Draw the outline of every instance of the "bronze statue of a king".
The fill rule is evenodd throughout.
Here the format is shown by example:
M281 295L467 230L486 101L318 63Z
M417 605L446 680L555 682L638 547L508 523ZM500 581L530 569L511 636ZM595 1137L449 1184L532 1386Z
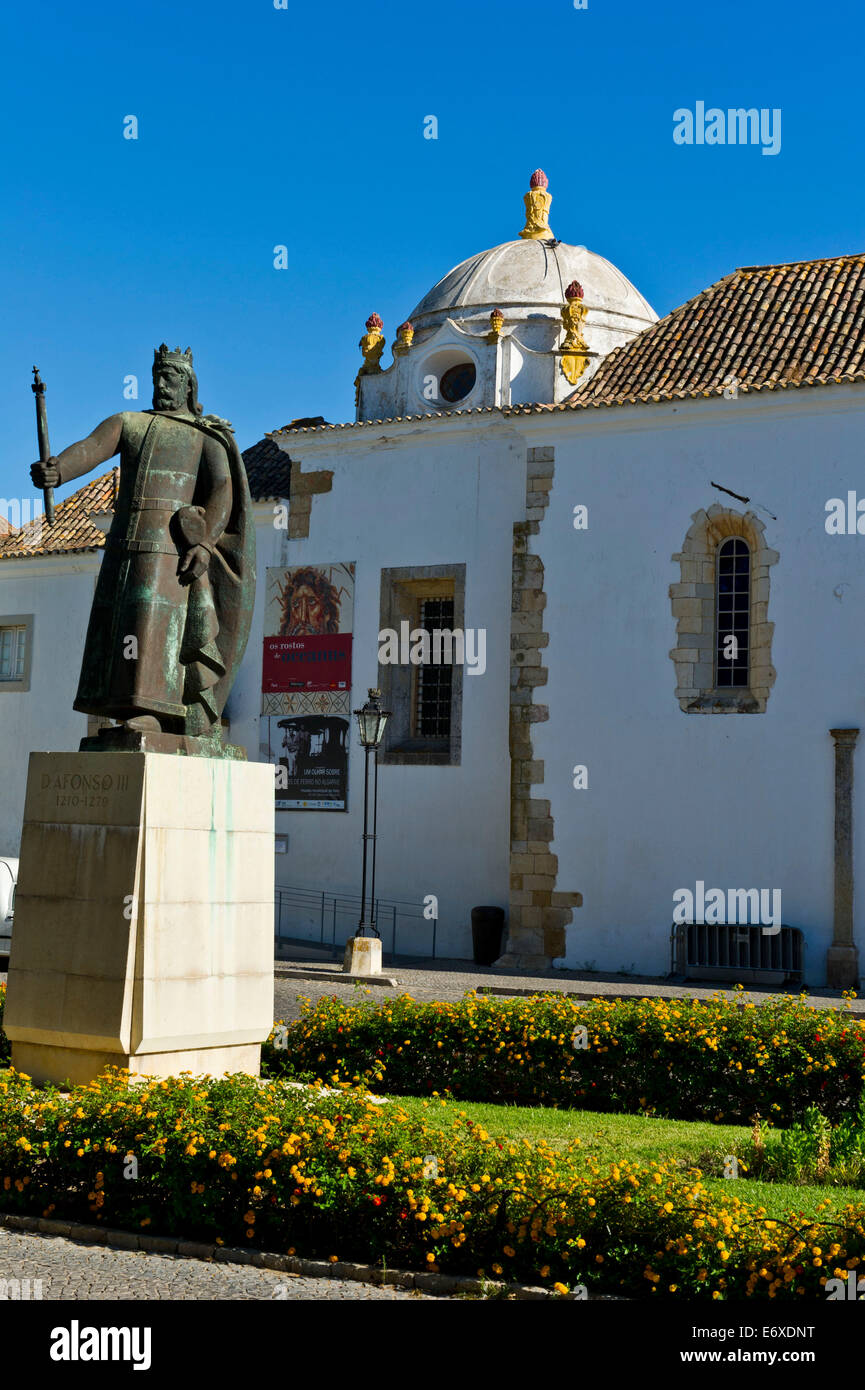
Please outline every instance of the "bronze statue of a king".
M100 423L90 436L30 469L33 482L42 488L62 485L120 454L119 488L91 611L75 709L120 722L81 742L81 749L135 749L215 756L245 756L222 741L221 716L249 636L255 590L255 541L249 489L243 462L229 422L202 413L191 352L162 345L153 356L153 410L119 412Z

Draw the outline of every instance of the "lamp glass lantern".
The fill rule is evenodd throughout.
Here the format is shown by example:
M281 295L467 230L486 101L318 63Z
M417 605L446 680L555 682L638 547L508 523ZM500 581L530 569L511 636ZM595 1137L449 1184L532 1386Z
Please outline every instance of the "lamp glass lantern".
M368 692L368 700L362 708L354 711L358 726L360 742L365 749L378 749L382 741L386 725L391 713L381 708L381 690L372 688Z

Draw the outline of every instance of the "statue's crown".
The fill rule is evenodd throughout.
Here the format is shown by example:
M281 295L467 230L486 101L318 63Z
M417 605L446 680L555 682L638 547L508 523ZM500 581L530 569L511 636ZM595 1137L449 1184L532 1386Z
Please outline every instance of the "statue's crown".
M188 346L184 353L179 346L172 350L164 343L154 351L154 368L169 363L180 366L192 373L193 367L192 351Z

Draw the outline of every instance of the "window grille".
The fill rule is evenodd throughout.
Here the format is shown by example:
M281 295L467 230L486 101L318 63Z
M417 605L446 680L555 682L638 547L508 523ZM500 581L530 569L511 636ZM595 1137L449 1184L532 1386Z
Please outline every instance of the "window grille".
M422 664L417 669L415 712L415 734L420 737L445 740L450 736L452 699L453 667L449 664ZM454 618L454 598L421 599L419 606L419 626L431 634L436 630L453 630ZM430 641L431 655L433 646L431 636Z
M723 542L719 548L717 562L716 687L747 687L749 675L750 595L751 583L751 555L747 543L740 538L731 538Z

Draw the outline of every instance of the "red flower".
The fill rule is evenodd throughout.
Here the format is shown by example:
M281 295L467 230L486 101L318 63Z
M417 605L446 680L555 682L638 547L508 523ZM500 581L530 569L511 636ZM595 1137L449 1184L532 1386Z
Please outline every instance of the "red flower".
M374 1196L372 1199L374 1205L379 1206L382 1204L382 1198L378 1196Z

